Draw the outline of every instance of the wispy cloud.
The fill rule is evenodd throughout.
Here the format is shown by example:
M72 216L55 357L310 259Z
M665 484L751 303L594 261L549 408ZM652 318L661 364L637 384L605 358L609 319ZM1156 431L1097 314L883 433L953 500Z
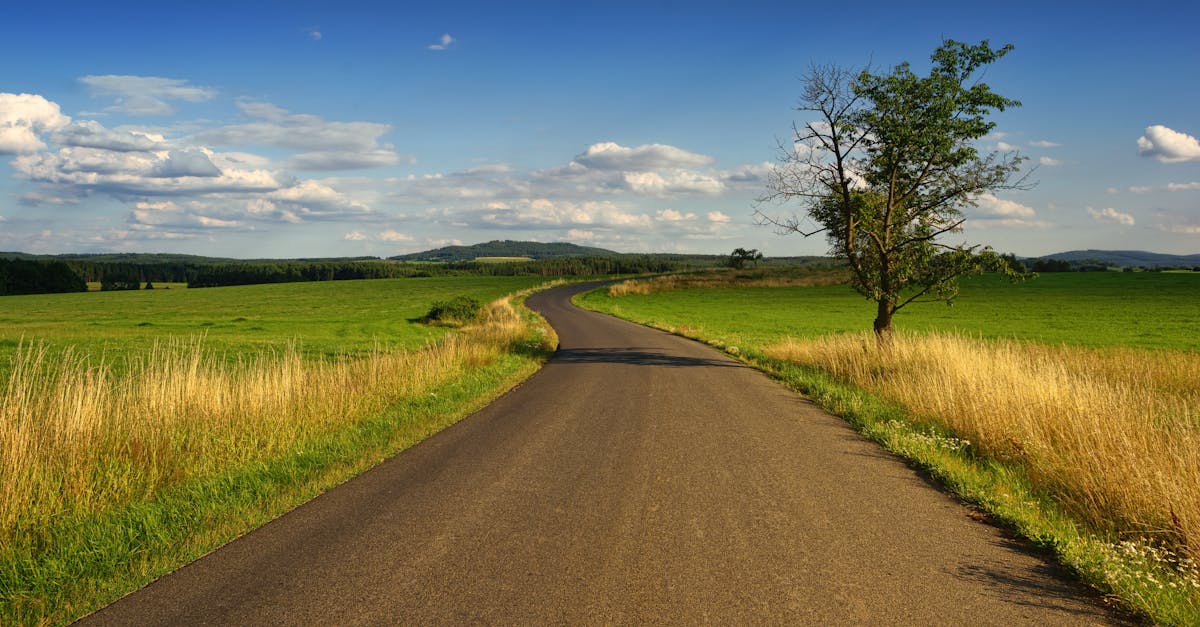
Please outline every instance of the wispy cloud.
M1046 140L1034 140L1029 142L1030 145L1035 147L1042 148L1050 148L1062 146L1060 143Z
M456 39L446 32L439 38L438 42L427 46L427 49L435 51L443 51L448 49L451 45L455 43Z
M1060 166L1064 164L1064 162L1060 160L1044 156L1043 156L1038 159L1039 165L1050 167L1055 167Z
M119 112L134 115L171 115L177 110L167 101L201 102L213 99L217 93L214 89L191 85L185 80L158 77L126 75L89 75L79 78L80 82L86 86L90 94L94 96L115 98L115 104L104 110L108 112Z

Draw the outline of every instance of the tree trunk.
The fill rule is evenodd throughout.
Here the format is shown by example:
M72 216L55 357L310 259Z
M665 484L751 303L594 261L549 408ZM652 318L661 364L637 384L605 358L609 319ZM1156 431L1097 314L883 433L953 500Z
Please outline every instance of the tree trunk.
M874 322L874 331L876 335L878 343L882 346L890 346L893 334L892 321L894 310L893 305L885 299L878 302L877 316Z

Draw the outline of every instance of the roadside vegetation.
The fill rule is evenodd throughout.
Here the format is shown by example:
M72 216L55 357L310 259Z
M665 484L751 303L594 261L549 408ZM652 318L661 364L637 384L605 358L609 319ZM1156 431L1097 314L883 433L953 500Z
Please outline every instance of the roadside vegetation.
M621 297L599 290L579 298L580 304L709 342L769 372L854 424L859 430L933 474L964 499L1049 550L1084 579L1124 605L1160 623L1186 625L1200 623L1200 437L1200 321L1182 311L1200 297L1200 283L1194 275L1108 273L1059 275L1013 286L990 275L968 279L954 308L930 306L906 310L892 344L884 349L860 322L872 313L845 287L720 288L683 290Z
M536 370L556 345L552 330L518 305L523 296L495 298L495 292L516 286L493 279L485 285L444 278L439 290L445 302L474 300L473 316L429 326L416 321L431 305L428 290L406 299L393 282L373 281L360 286L363 307L378 299L410 330L400 339L360 333L346 339L351 352L309 351L301 348L303 323L264 346L249 337L225 337L215 344L197 334L166 335L116 351L74 344L68 323L44 340L31 333L16 342L0 394L0 624L55 624L70 621L246 532L461 418ZM331 298L300 286L265 286L284 289L273 302L256 290L229 297L252 300L259 315L301 320L311 301ZM177 317L196 314L184 301L165 300L178 308ZM361 313L341 322L368 326L374 321Z

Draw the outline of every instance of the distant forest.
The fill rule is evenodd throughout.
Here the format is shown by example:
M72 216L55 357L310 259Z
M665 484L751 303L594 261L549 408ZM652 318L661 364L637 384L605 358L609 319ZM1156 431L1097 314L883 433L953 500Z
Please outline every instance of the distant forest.
M191 288L293 282L462 275L503 276L525 275L544 276L583 276L666 272L685 268L717 265L717 255L699 259L659 258L655 256L623 255L612 257L558 257L538 260L497 263L476 262L436 263L412 263L380 260L376 258L341 260L263 260L241 261L197 257L180 259L165 255L138 256L119 256L119 260L72 256L65 259L27 255L6 259L13 254L0 253L0 295L86 291L88 282L99 283L103 291L138 289L145 283L185 283Z

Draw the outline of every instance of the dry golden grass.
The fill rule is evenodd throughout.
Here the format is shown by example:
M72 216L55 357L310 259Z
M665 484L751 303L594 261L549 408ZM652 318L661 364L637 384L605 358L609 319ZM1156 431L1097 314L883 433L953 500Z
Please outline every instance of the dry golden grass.
M1050 491L1072 513L1098 528L1125 537L1142 537L1200 560L1200 414L1200 354L1184 352L1057 347L1014 341L984 341L960 336L899 334L890 350L879 350L872 334L831 336L808 340L788 340L765 350L769 357L815 366L909 408L913 414L949 428L981 454L1021 463L1036 484Z
M802 287L839 284L847 282L846 270L839 269L822 269L799 275L784 274L767 271L712 271L694 274L677 274L654 277L649 279L632 279L611 285L608 289L608 296L642 295L683 289L733 287L778 287L797 286Z
M481 322L415 351L378 351L364 358L304 359L294 347L233 362L205 350L200 340L163 343L119 368L70 354L53 358L44 345L21 345L0 403L0 543L15 529L37 526L57 516L97 511L148 498L162 487L276 456L401 400L422 397L466 368L484 365L531 336L527 325L506 299L489 304Z

